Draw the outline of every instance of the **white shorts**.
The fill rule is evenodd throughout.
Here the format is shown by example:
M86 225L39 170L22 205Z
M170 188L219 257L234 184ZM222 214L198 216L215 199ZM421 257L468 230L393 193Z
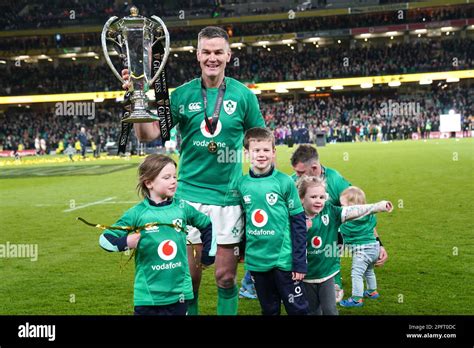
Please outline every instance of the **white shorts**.
M210 256L215 256L217 249L217 244L222 245L236 244L240 243L244 230L244 217L242 207L238 205L232 206L223 206L209 205L186 201L189 204L199 211L210 217L212 224L212 244L210 252ZM188 229L188 239L191 243L196 244L202 243L200 236L200 232L197 228L189 226Z

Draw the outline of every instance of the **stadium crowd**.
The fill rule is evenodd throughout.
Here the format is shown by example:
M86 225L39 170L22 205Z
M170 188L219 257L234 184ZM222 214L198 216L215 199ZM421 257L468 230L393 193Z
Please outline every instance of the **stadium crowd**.
M7 30L34 28L40 28L61 27L75 25L98 24L114 15L123 15L128 14L131 6L136 5L141 11L141 15L147 15L158 14L164 17L176 17L179 10L186 10L189 17L198 17L202 16L207 18L212 16L214 10L218 10L219 6L207 0L195 0L191 2L183 0L165 1L138 0L130 1L100 0L102 1L90 0L83 0L70 3L61 0L37 1L31 1L5 0L0 9L5 10L7 15L0 18L0 29Z
M474 115L474 92L470 88L452 87L444 89L433 86L432 90L423 94L411 95L407 97L402 95L338 94L314 98L309 98L276 100L260 99L260 106L267 125L274 130L278 144L289 143L315 143L317 133L324 132L328 142L393 140L410 139L413 132L419 132L423 138L431 131L439 131L439 115L448 113L452 109L463 116L463 128L470 127L468 116ZM77 145L81 125L86 127L88 139L103 150L108 142L117 142L119 134L119 121L122 107L111 104L104 104L97 111L94 118L63 116L55 115L54 110L47 112L39 112L24 108L12 108L5 113L0 126L0 148L4 150L33 149L37 141L43 139L48 151L66 148L68 144Z
M422 137L429 136L430 131L439 131L440 114L448 114L451 109L462 115L462 130L471 129L469 116L474 115L474 91L461 87L445 89L435 87L431 92L424 94L404 96L379 96L367 94L338 95L324 98L311 98L296 100L282 100L275 102L260 101L260 105L267 124L270 128L275 130L275 136L278 144L291 142L300 143L314 143L318 133L324 133L327 141L332 142L392 140L400 140L411 139L412 133L419 133Z
M401 19L397 11L345 15L327 16L258 22L228 24L223 26L231 37L257 35L277 34L347 29L352 28L397 24L446 21L451 19L474 18L474 5L456 7L409 10ZM56 35L39 36L35 38L27 37L0 38L0 50L9 50L13 47L18 51L25 51L31 49L39 49L100 46L100 32L80 33L62 34L59 39ZM0 26L3 30L24 29L30 24L37 23L35 27L41 28L45 23L40 20L36 22L34 18L18 18L18 12L0 18ZM200 27L180 26L169 26L170 36L172 42L187 40L195 40ZM106 7L103 11L96 11L92 20L99 21L95 24L102 24L113 15L121 16L125 15L127 11L116 11ZM77 24L87 24L88 21L70 20L70 10L62 10L58 24L49 26L69 26ZM96 3L103 7L107 2L101 2L85 1L82 5L85 9L79 12L79 18L90 10L85 10ZM153 11L152 7L147 6L148 10L141 14L151 15L157 12L160 16L160 11ZM39 10L29 14L35 16L45 17L43 12ZM10 13L11 9L7 7L6 12ZM158 6L163 6L160 2L156 2ZM11 24L2 23L6 21Z
M164 1L144 0L121 1L109 0L100 1L90 0L82 0L73 4L58 0L50 0L47 4L42 1L19 1L7 0L1 9L7 10L8 16L0 19L0 28L7 30L31 28L38 28L61 27L69 25L97 24L113 15L121 16L127 14L132 5L137 6L141 14L146 16L155 14L161 17L171 19L177 17L180 11L184 11L187 18L208 18L263 14L289 11L292 7L291 2L283 3L279 6L273 6L257 4L253 5L242 3L239 7L231 6L231 1L221 0L216 1L202 0L195 0L191 1L183 0ZM326 0L318 0L311 4L311 8L324 7ZM71 22L71 10L75 10L74 22Z
M47 154L58 149L60 153L70 145L80 152L79 137L81 127L85 127L88 141L93 142L100 149L105 149L105 145L109 142L117 142L120 130L120 121L121 108L116 106L111 105L106 108L102 108L96 111L94 117L64 116L58 115L55 110L41 111L34 110L30 108L11 108L5 113L0 126L0 150L13 150L36 149L39 154ZM40 143L45 145L39 148Z
M407 43L398 42L388 45L358 44L355 48L339 45L334 45L318 48L308 43L301 51L295 52L290 49L268 51L261 49L253 54L237 54L241 64L230 69L240 80L257 82L321 79L338 77L367 76L390 74L465 69L469 69L473 67L474 47L474 42L471 38L461 39L456 38L447 40L424 40L417 39ZM452 63L456 57L456 64Z
M250 54L245 50L234 50L234 56L227 69L227 75L244 82L262 82L304 80L358 76L371 76L389 74L472 69L474 65L474 42L473 38L448 37L443 39L413 39L410 43L396 42L386 44L358 43L353 49L346 45L338 45L324 46L319 48L312 44L306 44L298 53L286 46L280 46L269 51L263 48L254 48ZM0 68L8 70L15 79L11 79L8 84L0 86L0 95L18 95L42 93L56 93L117 90L121 86L104 61L97 61L92 58L85 58L74 62L63 60L52 63L46 61L30 64L24 63L19 66L12 64ZM200 74L195 63L195 53L180 52L175 55L171 54L167 66L168 74L168 83L171 88Z
M464 128L468 126L468 116L474 115L472 89L450 86L446 88L433 85L406 94L376 91L360 93L325 93L321 97L293 99L284 96L273 100L260 98L260 105L268 127L274 129L278 143L314 143L318 133L324 133L328 141L359 141L408 139L414 131L423 135L439 129L439 115L452 109L462 114L465 122ZM468 31L432 38L427 37L389 40L344 40L339 44L323 45L297 43L292 46L250 47L233 50L233 58L226 68L226 75L248 83L302 80L452 70L473 69L474 41ZM142 14L175 17L178 10L185 9L192 16L224 16L237 14L225 10L226 1L194 0L192 11L188 1L178 0L168 3L149 0L136 0L127 2L86 0L74 2L74 7L66 8L63 1L53 0L46 3L38 1L6 0L0 6L4 14L0 19L0 27L4 30L55 27L104 23L111 15L125 15L133 2L142 10ZM121 108L105 102L97 111L94 118L59 116L53 111L40 111L36 108L9 108L0 118L0 149L13 150L39 148L39 154L73 145L77 150L82 126L86 128L86 138L100 148L118 139ZM12 76L0 88L0 95L17 95L118 90L120 85L102 58L92 58L80 58L75 61L56 59L52 62L41 60L36 63L0 64L0 72L5 76ZM418 22L427 22L474 17L474 5L407 10L401 19L396 11L319 17L228 25L226 29L230 36L302 32ZM51 48L80 47L99 48L99 33L83 33L32 37L0 38L0 50L26 53L31 49L38 48L46 51ZM173 87L200 75L194 51L172 53L167 64L169 86ZM170 27L172 41L195 39L197 27ZM410 112L384 111L384 106L407 103L416 107ZM322 0L312 4L323 8L326 2ZM260 13L270 13L273 9L262 8ZM76 22L71 22L70 16L73 8ZM279 12L288 10L280 7Z

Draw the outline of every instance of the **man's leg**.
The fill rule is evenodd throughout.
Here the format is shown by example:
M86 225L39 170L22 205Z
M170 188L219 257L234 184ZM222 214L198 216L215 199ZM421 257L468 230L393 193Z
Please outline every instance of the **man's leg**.
M242 207L238 206L211 206L210 215L213 225L213 233L217 246L215 262L215 270L216 282L218 289L218 296L217 315L237 315L238 305L238 288L236 284L236 280L237 266L240 254L239 245L244 229ZM213 248L211 248L211 256Z
M193 244L194 250L189 245L187 248L188 261L190 270L190 274L192 278L193 291L194 295L194 299L188 302L188 315L198 315L198 310L199 290L201 279L202 273L202 269L200 265L201 256L202 248L201 234L199 230L194 227L188 226L187 230L188 234L187 239ZM187 201L188 204L192 206L199 211L207 215L209 214L209 206L204 205L199 203L191 202Z
M239 256L239 249L237 244L231 245L218 245L215 261L215 274L218 291L218 296L217 315L237 315L238 307L238 289L236 282L237 265Z
M199 290L202 274L202 269L200 263L202 248L202 244L194 244L193 247L188 245L187 248L188 261L190 270L190 274L192 278L192 282L193 288L194 298L188 302L188 315L198 315L198 304Z

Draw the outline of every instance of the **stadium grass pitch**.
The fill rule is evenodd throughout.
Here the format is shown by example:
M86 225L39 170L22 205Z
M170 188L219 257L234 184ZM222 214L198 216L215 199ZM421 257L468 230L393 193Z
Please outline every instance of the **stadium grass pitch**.
M364 307L352 309L339 308L340 314L402 314L443 315L452 314L474 314L472 295L474 291L473 189L474 139L440 140L380 143L331 144L319 149L322 164L336 169L352 183L365 189L369 203L388 198L395 206L393 214L378 214L378 231L389 255L388 263L376 270L380 299L367 301ZM133 313L133 260L124 266L128 256L104 252L98 245L99 231L75 220L79 216L96 223L111 224L127 209L139 200L135 190L138 158L54 164L34 164L35 160L24 159L21 165L0 165L0 205L1 223L0 244L33 244L38 246L37 262L26 258L0 257L0 315L84 315L127 315ZM200 297L200 313L205 314L216 314L216 290L212 268L204 272ZM277 152L278 169L292 174L289 158L294 149L279 145ZM239 299L239 314L260 314L258 302L254 300ZM351 295L350 258L342 258L342 274L346 295ZM243 275L243 265L239 264L239 282Z

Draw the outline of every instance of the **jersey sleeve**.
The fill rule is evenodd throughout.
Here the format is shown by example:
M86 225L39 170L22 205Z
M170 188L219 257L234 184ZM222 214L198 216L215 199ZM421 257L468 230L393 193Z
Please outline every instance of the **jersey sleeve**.
M213 258L209 255L212 245L212 226L210 218L206 215L200 212L190 205L185 202L184 207L186 214L186 224L192 226L196 228L200 231L201 235L201 240L203 245L201 261L203 264L208 265L212 264L214 262Z
M250 91L247 97L247 109L244 118L244 130L247 130L251 128L258 127L265 127L265 123L261 112L259 106L258 100L255 94Z
M339 228L342 224L342 214L343 208L339 206L336 206L328 202L325 204L328 204L330 207L331 217L329 218L334 219L331 221L335 221L337 228Z
M339 175L337 181L337 189L338 201L339 201L341 193L346 189L351 186L351 183L338 173Z
M236 187L236 193L238 196L239 201L240 201L242 206L244 206L243 197L241 189L244 176L242 176L237 180Z
M171 111L173 127L179 124L180 120L181 120L180 116L179 103L179 95L175 90L171 93L170 97Z
M112 230L106 229L101 235L99 239L99 245L105 250L111 252L123 251L128 249L127 244L127 238L128 232L121 230ZM135 210L133 208L124 213L124 215L112 226L136 226L136 217Z
M301 213L304 211L300 200L298 194L296 187L294 183L290 177L289 176L285 182L285 198L287 209L288 207L289 215L292 216Z
M305 217L304 212L294 215L290 216L290 230L292 245L292 271L302 273L307 273L307 261L306 257L307 253L306 248L307 230Z

